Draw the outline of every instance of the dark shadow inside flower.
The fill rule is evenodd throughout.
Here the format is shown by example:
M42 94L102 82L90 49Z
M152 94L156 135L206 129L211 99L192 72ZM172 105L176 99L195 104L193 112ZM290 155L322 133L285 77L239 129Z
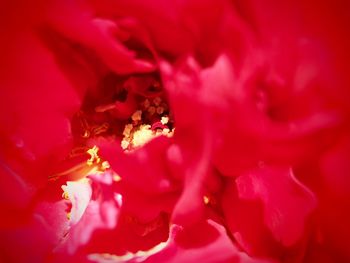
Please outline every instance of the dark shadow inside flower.
M147 37L147 33L143 32L143 38L147 38L145 39L140 39L136 36L132 36L132 35L124 42L125 46L129 48L131 50L135 50L136 52L135 58L136 56L136 58L141 60L148 61L151 63L156 63L155 59L156 60L158 55L154 49L150 41Z
M101 93L101 82L110 76L113 71L119 79L123 80L123 76L130 76L130 74L147 73L154 72L158 60L156 51L155 51L147 33L143 28L132 20L108 19L91 18L77 25L76 18L70 28L59 18L57 22L53 17L53 20L41 26L39 31L41 37L52 52L57 64L69 79L83 99L87 91L92 93L95 98ZM102 85L102 93L108 86Z
M103 77L99 83L98 92L93 91L87 92L80 112L77 113L73 119L72 126L74 134L79 135L75 138L77 144L86 144L88 139L96 138L100 136L122 140L124 149L129 148L143 144L152 138L162 134L171 136L174 126L174 122L167 101L167 97L164 91L158 73L146 74L136 74L129 76L119 76L110 72Z
M80 43L75 42L63 35L48 27L42 27L40 33L41 36L48 47L51 50L56 62L60 69L71 82L78 93L81 97L83 99L87 90L96 90L100 78L108 69L98 57L94 51L85 46Z

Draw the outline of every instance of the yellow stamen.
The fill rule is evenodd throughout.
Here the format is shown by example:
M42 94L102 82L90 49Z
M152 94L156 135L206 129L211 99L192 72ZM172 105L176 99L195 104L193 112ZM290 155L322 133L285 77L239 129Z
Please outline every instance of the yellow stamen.
M141 125L139 130L138 130L133 134L133 138L132 142L134 147L137 147L142 146L152 139L154 136L150 125Z
M95 147L89 149L87 152L90 156L90 158L91 159L87 160L87 165L91 166L95 161L95 163L99 163L101 160L99 156L98 155L99 148L97 146L93 146Z
M110 169L110 165L108 161L103 161L105 162L102 162L101 166L102 170L105 170Z
M137 110L136 113L135 111L131 117L132 120L135 121L141 121L142 112L141 110Z
M125 150L129 147L130 143L130 142L125 139L123 139L121 143L121 146L123 150Z
M165 116L161 118L161 123L164 125L168 123L169 121L169 117L165 117Z
M118 182L122 180L122 179L119 175L115 174L113 176L113 180L116 182Z
M69 200L69 194L67 192L63 192L62 197L67 200Z
M203 198L204 204L208 205L210 202L210 198L207 196L203 196Z
M87 130L86 129L82 135L83 138L89 138L90 136L90 131Z
M130 134L133 128L133 125L131 124L127 124L124 129L123 134L124 136L129 137Z

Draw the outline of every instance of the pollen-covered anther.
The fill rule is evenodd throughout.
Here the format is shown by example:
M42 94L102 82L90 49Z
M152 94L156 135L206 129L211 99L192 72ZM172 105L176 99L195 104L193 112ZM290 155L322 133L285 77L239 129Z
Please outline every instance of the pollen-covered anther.
M127 150L131 150L142 146L154 138L158 136L163 135L168 137L172 137L174 133L174 128L171 130L165 125L158 121L159 122L155 122L152 126L148 124L142 124L138 126L134 126L133 129L125 128L128 131L123 133L124 137L122 141L121 140L121 145L122 149Z
M121 143L121 146L123 150L125 150L129 147L130 143L128 140L124 139L123 139Z
M93 146L93 148L91 148L86 152L90 155L90 159L87 160L87 165L92 166L95 162L96 164L100 163L101 160L98 154L99 148L97 146Z
M140 102L138 110L136 111L130 116L129 123L125 125L123 132L123 138L121 142L121 147L126 151L131 151L137 148L142 146L154 138L163 135L170 137L172 136L174 131L173 122L169 116L171 116L168 105L161 97L158 96L153 98L146 98Z
M141 125L139 130L135 131L134 135L133 133L133 138L132 142L134 147L137 147L142 146L152 139L154 136L150 125Z
M118 174L114 173L112 179L114 180L112 181L118 182L122 180L122 179Z
M205 205L208 205L210 202L210 198L209 197L205 195L204 197L203 195L203 201Z
M103 161L101 165L102 170L104 171L108 169L110 169L110 165L108 161Z
M132 120L136 122L141 121L142 117L142 112L141 110L137 110L131 117Z
M83 134L82 135L83 138L89 138L91 133L89 132L91 131L85 130Z
M132 124L128 124L126 125L125 125L124 129L123 134L125 137L129 137L133 128L133 125Z
M216 197L213 195L209 193L203 196L203 201L205 205L214 207L218 205L218 201Z
M165 125L169 122L169 117L164 116L161 118L161 122L164 126Z
M170 131L170 129L166 128L162 130L162 134L168 136L168 137L172 137L173 135L173 131Z
M67 200L69 200L69 194L68 193L64 191L62 195L63 198Z

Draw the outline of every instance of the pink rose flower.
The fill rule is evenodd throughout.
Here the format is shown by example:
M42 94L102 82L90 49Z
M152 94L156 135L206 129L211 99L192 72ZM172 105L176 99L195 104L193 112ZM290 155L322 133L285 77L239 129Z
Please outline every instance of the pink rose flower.
M349 3L339 3L258 1L200 0L181 1L135 0L36 1L30 4L18 0L1 2L0 87L0 207L2 214L0 221L0 262L199 262L284 263L349 262L350 181L348 177L350 149L349 64Z

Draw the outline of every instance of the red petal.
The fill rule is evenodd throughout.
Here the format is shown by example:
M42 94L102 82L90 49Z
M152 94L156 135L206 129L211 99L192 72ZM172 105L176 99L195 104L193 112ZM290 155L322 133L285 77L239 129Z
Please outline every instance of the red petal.
M50 53L42 44L33 32L25 31L14 35L8 40L12 44L2 62L7 65L4 70L5 75L0 78L2 88L1 92L0 119L3 124L0 129L2 150L1 155L11 168L30 182L46 181L47 172L51 166L64 158L69 148L71 141L71 135L69 119L80 103L74 89L61 73ZM45 75L41 72L45 68Z
M233 200L233 189L228 187L223 204L225 213L230 227L234 234L239 236L238 242L249 251L259 250L259 246L266 247L276 246L273 240L269 241L270 245L263 243L268 237L268 232L262 228L265 226L270 230L272 235L277 242L286 247L293 246L302 240L307 234L306 226L308 218L316 205L316 200L314 195L293 176L291 170L280 168L263 168L239 176L236 181L238 200ZM256 208L247 206L243 211L247 210L248 214L240 214L239 210L231 209L229 205L233 202L239 206L240 202L249 201L261 201L263 210L257 213L255 218L245 218L248 220L257 220L256 216L262 217L263 226L259 224L249 226L249 223L244 223L244 216L248 215L252 216ZM257 230L251 233L250 227Z

